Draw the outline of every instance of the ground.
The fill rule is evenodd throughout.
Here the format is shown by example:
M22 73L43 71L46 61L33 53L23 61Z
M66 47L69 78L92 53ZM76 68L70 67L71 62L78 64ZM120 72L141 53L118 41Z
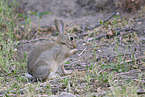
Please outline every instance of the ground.
M66 27L66 31L69 32L74 33L77 37L78 50L77 54L72 56L69 61L65 65L65 69L72 72L72 74L65 76L60 76L57 73L57 77L43 83L40 82L31 84L30 82L25 80L21 82L23 88L21 91L20 95L26 95L27 91L28 90L32 89L29 95L42 95L44 96L48 94L59 95L63 92L71 93L77 96L103 96L107 95L112 96L122 95L123 96L127 94L131 96L135 96L143 91L144 91L145 76L144 72L145 68L144 62L145 56L144 57L145 45L145 7L141 7L141 9L131 12L127 12L116 7L111 7L118 3L111 3L115 0L87 0L83 1L79 0L16 0L19 2L19 6L15 12L25 14L19 17L20 22L20 26L19 33L15 33L18 35L18 42L16 48L17 54L17 61L21 61L25 60L24 63L25 67L26 67L26 62L30 52L35 46L45 42L51 42L57 40L57 33L55 30L53 21L56 19L63 19ZM42 16L39 23L39 18L36 16L29 13L31 12L51 12L52 14ZM22 73L26 73L27 69L26 68L19 74L23 77L21 79L25 78ZM107 21L103 21L111 16L113 16ZM31 27L29 21L31 19ZM93 27L98 24L100 26ZM25 26L22 24L26 24ZM51 89L48 91L46 90Z

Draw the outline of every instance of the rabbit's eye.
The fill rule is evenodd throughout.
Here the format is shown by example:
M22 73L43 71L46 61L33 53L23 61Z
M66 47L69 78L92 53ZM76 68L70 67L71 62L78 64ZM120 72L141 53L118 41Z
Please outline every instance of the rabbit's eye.
M73 37L70 37L70 40L73 41Z

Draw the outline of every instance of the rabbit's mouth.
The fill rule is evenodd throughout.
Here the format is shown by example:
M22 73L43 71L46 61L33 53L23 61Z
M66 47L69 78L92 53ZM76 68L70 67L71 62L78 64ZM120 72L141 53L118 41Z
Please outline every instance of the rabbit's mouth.
M77 48L76 42L75 44L73 41L72 41L67 44L71 46L69 46L70 48L71 49Z
M61 42L61 43L66 45L67 46L71 49L77 48L77 45L73 43L69 44L71 43L64 42Z
M73 48L77 48L77 45L73 43L72 44Z

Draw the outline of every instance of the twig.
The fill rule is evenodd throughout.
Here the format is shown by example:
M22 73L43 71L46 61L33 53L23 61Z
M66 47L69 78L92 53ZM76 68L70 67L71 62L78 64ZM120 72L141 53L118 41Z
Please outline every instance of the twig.
M124 28L126 29L121 29L118 31L116 36L121 35L121 36L126 34L128 33L119 34L123 31L127 31L125 32L132 31L136 31L137 33L138 30L131 28Z
M135 81L145 83L145 81L144 80L134 79L133 80Z
M145 17L138 19L133 22L136 22L141 21L145 19Z
M105 39L106 34L103 34L98 36L94 39L98 40L102 39L104 37Z
M120 75L128 74L133 73L140 73L141 72L140 69L136 69L126 72L122 72L117 74L117 76Z
M127 55L131 55L133 53L125 53L127 54L116 55L112 56L108 55L100 57L99 57L95 60L98 61L102 59L103 58L105 58L109 56L108 61L110 61L111 63L112 58L122 56Z
M97 27L101 26L102 24L103 23L99 23L97 24L92 27L87 28L86 26L85 30L92 30L96 28ZM115 15L116 15L117 11L116 10L113 14L106 18L103 22L104 23L108 21L110 19Z
M137 91L137 94L145 94L145 91Z
M103 22L104 23L108 21L110 19L115 15L116 15L117 11L115 12L110 16L106 18ZM98 23L100 24L95 25L94 28L98 27L99 26L103 24Z
M81 56L83 53L87 48L87 47L79 54L76 55Z
M118 35L122 36L128 33L128 31L134 31L138 32L138 30L131 28L126 28L124 29L120 29L117 33L116 35L110 36L108 34L104 34L100 35L95 38L96 40L100 40L101 38L106 37L108 39L112 38L116 36L120 36ZM126 31L126 33L120 34L122 31ZM117 28L117 30L118 30L118 29Z
M136 60L141 59L145 59L145 56L139 56L137 59L136 57L134 61L134 59L132 60L126 60L125 62L121 62L120 64L133 62Z

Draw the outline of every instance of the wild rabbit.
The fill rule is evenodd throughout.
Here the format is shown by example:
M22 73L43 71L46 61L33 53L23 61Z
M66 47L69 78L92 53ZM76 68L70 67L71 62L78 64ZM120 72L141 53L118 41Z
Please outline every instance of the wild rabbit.
M59 68L62 74L65 74L64 64L67 60L69 56L74 55L77 51L77 49L74 49L77 47L75 38L72 35L68 35L71 33L66 33L64 30L64 25L63 20L59 20L55 19L54 21L57 32L58 30L59 36L56 42L52 43L48 43L42 44L32 50L29 56L27 64L28 74L26 76L31 79L33 79L32 78L36 80L37 79L41 79L39 80L46 81L44 80L52 78L56 71L58 71Z

